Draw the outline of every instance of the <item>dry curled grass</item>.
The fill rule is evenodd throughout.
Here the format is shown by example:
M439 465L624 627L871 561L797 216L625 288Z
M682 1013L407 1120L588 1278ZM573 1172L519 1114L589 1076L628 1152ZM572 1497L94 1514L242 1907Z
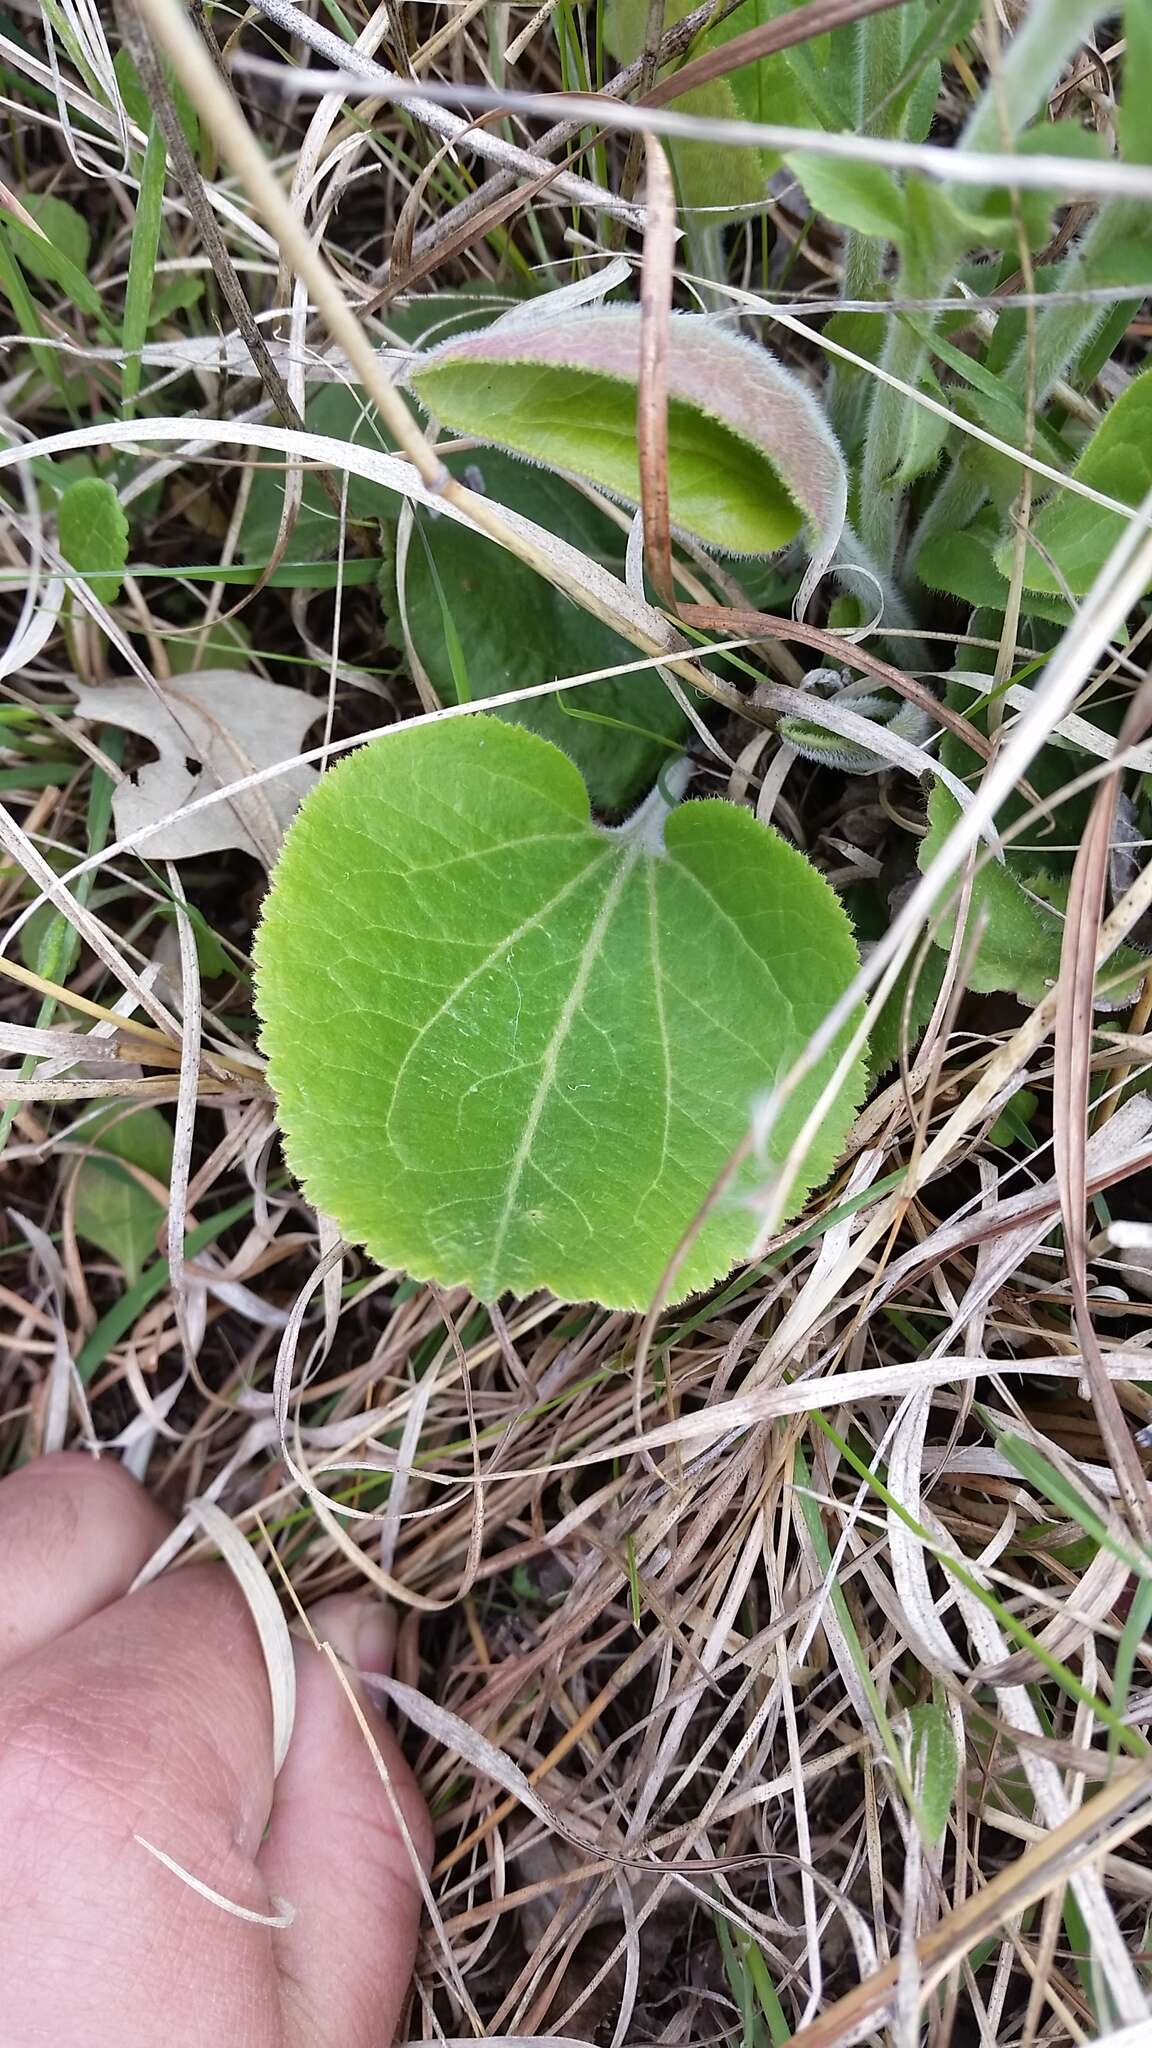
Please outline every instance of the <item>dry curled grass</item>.
M1082 996L1099 928L1100 839L1086 843L1080 944L1064 984L1037 1010L958 996L963 928L926 1038L866 1108L834 1184L710 1299L640 1320L540 1298L491 1308L371 1269L306 1208L284 1176L254 1044L246 956L263 877L246 855L167 868L112 842L99 779L123 772L71 713L75 686L126 672L125 646L164 683L177 644L243 622L263 674L312 692L334 745L430 708L407 661L384 647L371 587L334 594L189 581L182 564L231 561L259 453L211 439L212 422L273 419L279 375L295 408L344 362L259 205L225 160L198 190L167 184L163 276L208 280L190 318L160 324L143 356L137 417L201 408L200 444L126 449L120 474L144 537L112 622L96 602L54 622L2 691L38 735L4 764L5 907L17 926L37 894L52 896L80 943L3 986L4 1021L47 1037L7 1039L6 1243L0 1256L0 1401L5 1465L67 1440L116 1449L175 1510L212 1500L300 1604L353 1584L376 1585L402 1609L396 1676L435 1703L409 1737L437 1821L439 1857L410 2033L680 2043L856 2040L1063 2044L1139 2020L1150 1900L1148 1569L1138 1521L1152 1403L1142 1260L1108 1235L1111 1220L1147 1214L1151 990L1102 1037ZM378 348L404 295L570 275L574 251L608 251L634 230L491 162L465 187L441 140L380 99L298 99L277 80L306 54L264 0L244 18L212 12L218 37L266 64L236 71L242 107L358 327ZM126 27L67 0L0 23L12 121L4 203L52 191L93 223L94 285L112 303L129 269L135 213L110 59ZM21 626L20 580L37 561L42 604L58 561L31 459L44 435L123 417L117 355L64 293L41 297L35 350L15 318L4 354L4 431L31 444L1 535L6 631ZM157 1240L147 1296L76 1238L74 1204L88 1098L176 1105L171 1222ZM579 44L570 9L355 13L362 48L421 78L560 88L555 21ZM831 796L828 778L801 772L774 812L837 880L885 859L917 797L898 776ZM794 316L826 301L838 244L781 188L769 209L782 265L774 346L811 368L813 341ZM1130 599L1105 588L1036 691L1053 720L1116 666ZM777 744L761 720L727 699L711 723L729 764L707 763L716 787L755 804ZM619 137L593 153L585 128L569 169L630 206L643 161ZM213 218L270 355L255 365L205 234ZM1110 50L1105 37L1062 86L1108 112ZM716 607L733 595L709 564L676 564L682 595ZM489 136L555 158L569 131L541 145L537 123L489 122ZM795 656L776 638L749 651L768 681L795 682ZM1105 928L1115 943L1143 910L1139 880ZM1035 1099L1024 1138L1002 1111L1025 1085ZM732 237L731 279L753 264L755 229ZM940 127L953 126L966 81L947 72ZM1136 322L1113 371L1132 365L1148 335ZM1069 1137L1091 1081L1084 1157ZM185 1555L213 1548L189 1522Z

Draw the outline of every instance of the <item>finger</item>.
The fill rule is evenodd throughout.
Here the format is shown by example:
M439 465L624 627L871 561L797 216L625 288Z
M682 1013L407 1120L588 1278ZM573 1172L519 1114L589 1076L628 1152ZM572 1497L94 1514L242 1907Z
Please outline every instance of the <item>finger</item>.
M170 1529L169 1519L117 1462L77 1453L61 1453L37 1459L0 1482L0 1672L119 1598Z
M271 1701L259 1642L242 1596L221 1566L180 1569L116 1603L10 1670L0 1688L0 1841L4 1846L5 1913L0 1917L0 1981L12 1989L15 2011L6 2005L4 2034L10 2041L74 2041L77 2013L85 2015L83 2038L129 2048L198 2048L209 2040L238 2048L279 2048L281 2031L271 1932L227 1915L154 1860L135 1838L142 1837L224 1898L264 1914L270 1905L254 1861L272 1800Z
M277 1784L271 1826L259 1860L271 1892L292 1901L296 1914L290 1927L275 1938L284 1984L286 2048L382 2048L390 2042L407 1992L415 1956L422 1899L415 1862L430 1863L433 1837L427 1811L396 1739L370 1709L372 1731L391 1790L391 1798L345 1691L325 1656L310 1647L299 1647L297 1709L291 1745ZM312 1616L315 1629L355 1669L384 1672L392 1661L390 1620L376 1602L346 1597L325 1602Z

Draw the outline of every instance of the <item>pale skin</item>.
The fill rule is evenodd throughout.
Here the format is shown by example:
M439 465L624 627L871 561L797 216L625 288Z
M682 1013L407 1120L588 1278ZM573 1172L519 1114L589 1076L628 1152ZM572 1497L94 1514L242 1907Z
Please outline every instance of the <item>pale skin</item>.
M133 1594L128 1587L171 1525L156 1504L114 1462L69 1454L35 1461L0 1482L0 1963L4 2041L12 2048L342 2048L388 2048L407 1997L422 1899L412 1853L346 1694L326 1658L304 1640L297 1646L297 1717L287 1759L274 1783L270 1695L261 1649L246 1606L224 1565L178 1567ZM317 1610L317 1629L354 1671L385 1671L392 1647L389 1619L374 1603L342 1597ZM393 1734L368 1708L376 1741L418 1858L427 1864L432 1844L427 1813ZM140 1834L228 1900L267 1916L289 1900L296 1916L284 1930L246 1923L206 1901L138 1845Z

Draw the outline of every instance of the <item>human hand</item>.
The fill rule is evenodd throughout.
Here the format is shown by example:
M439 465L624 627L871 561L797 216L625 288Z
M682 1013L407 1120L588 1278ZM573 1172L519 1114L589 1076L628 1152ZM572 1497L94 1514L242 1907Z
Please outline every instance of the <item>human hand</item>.
M223 1565L180 1567L125 1598L130 1583L170 1527L163 1513L118 1465L70 1453L37 1461L0 1482L0 1975L4 2048L389 2048L414 1958L421 1898L409 1851L354 1713L326 1659L309 1646L297 1647L297 1714L288 1756L273 1789L270 1694L262 1654L245 1602ZM342 1598L325 1602L316 1629L355 1669L382 1672L390 1659L389 1618L372 1603ZM408 1829L423 1858L432 1847L428 1815L395 1740L381 1723L374 1732ZM283 1930L240 1919L208 1901L138 1845L139 1834L224 1898L265 1917L282 1898L296 1909Z

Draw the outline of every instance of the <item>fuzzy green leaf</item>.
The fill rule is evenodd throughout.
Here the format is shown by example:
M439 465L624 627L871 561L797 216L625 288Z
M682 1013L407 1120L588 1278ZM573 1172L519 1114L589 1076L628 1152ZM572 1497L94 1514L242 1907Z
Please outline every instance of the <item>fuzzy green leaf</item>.
M870 1069L874 1078L882 1078L906 1055L912 1061L932 1015L943 981L946 959L938 948L931 947L922 955L918 949L902 970L892 991L871 1028L869 1042Z
M1005 841L1005 859L996 863L982 850L972 882L966 931L968 941L983 927L975 956L968 961L967 985L976 992L1010 991L1029 1004L1040 1001L1058 977L1073 850L1082 840L1091 799L1087 792L1062 796L1076 772L1077 756L1062 739L1046 744L1029 764L1028 780L1038 796L1050 802L1050 821L1037 820ZM943 784L936 783L928 798L928 832L919 844L918 862L925 872L960 815L956 800ZM946 692L950 707L963 712L979 730L986 728L988 677L974 691L957 679ZM940 761L965 780L975 780L981 771L980 758L955 734L947 731L940 743ZM1128 949L1119 949L1103 976L1112 985L1117 974L1142 977L1148 963ZM1034 807L1023 791L1012 794L1001 809L996 822L1004 833ZM978 677L988 656L974 646L958 650L957 673ZM987 637L1000 629L998 615L977 610L969 623L974 638ZM954 931L954 913L948 912L933 931L937 945L948 947ZM1037 621L1031 630L1041 646L1054 636L1052 629ZM950 891L953 901L960 891L958 882Z
M974 934L978 919L984 926L976 956L968 961L967 986L980 994L1003 989L1016 994L1025 1004L1040 1002L1059 973L1063 925L1058 914L1028 892L1028 883L1003 864L986 859L973 878L967 932ZM942 783L935 783L928 798L928 832L920 842L919 865L925 872L961 815L955 799ZM948 915L935 930L938 944L949 946L954 928L954 917Z
M24 203L53 251L81 272L85 271L90 254L91 234L84 217L76 208L52 194L30 194ZM52 282L56 282L56 271L50 260L47 268L34 241L22 242L19 249L25 271Z
M822 556L834 549L844 523L847 485L843 459L825 420L807 390L765 350L698 315L672 314L668 335L668 482L672 523L705 543L731 553L770 554L794 539L804 526ZM639 502L640 483L636 436L636 390L639 366L640 314L627 307L576 312L561 319L521 318L455 339L421 358L409 378L421 401L453 428L591 481L629 502Z
M1017 192L1015 206L1006 186L951 200L958 220L966 223L972 240L984 240L1013 253L1021 224L1032 248L1037 248L1048 238L1053 212L1065 202L1061 192L1026 189ZM1024 156L1062 157L1090 161L1103 161L1108 152L1102 137L1071 119L1039 123L1016 136L1015 151Z
M104 604L113 604L119 596L129 548L129 525L115 489L108 480L91 476L68 485L60 497L57 516L60 551L72 567L81 573Z
M789 167L794 171L814 209L836 223L869 236L899 243L905 231L906 215L903 193L895 177L879 165L846 162L806 152L795 152L788 157Z
M898 465L886 482L890 488L902 489L935 467L943 451L952 428L951 418L919 405L912 405L909 410L908 432ZM946 403L945 393L930 369L925 367L920 379L920 389L941 403Z
M483 714L378 740L334 769L311 795L286 841L256 943L258 1009L289 1160L311 1199L380 1261L447 1284L467 1283L482 1298L546 1287L561 1297L635 1308L649 1301L672 1254L742 1135L759 1092L786 1071L856 967L856 951L842 907L814 868L747 812L720 801L686 803L669 816L660 845L652 828L611 833L591 823L586 790L573 764L538 736ZM751 1160L711 1209L678 1277L681 1294L707 1285L751 1248L758 1224L748 1198L766 1167ZM863 1084L853 1072L803 1166L804 1188L828 1174ZM830 1074L832 1054L796 1091L770 1140L778 1159Z
M131 1287L155 1250L157 1232L165 1213L164 1205L127 1171L121 1161L137 1166L166 1187L171 1169L173 1138L170 1126L158 1110L146 1107L125 1114L121 1103L111 1102L83 1124L81 1134L94 1151L80 1162L76 1177L74 1218L77 1235L115 1258Z
M931 535L918 552L915 564L915 576L930 590L943 592L973 606L1002 612L1006 608L1009 585L993 557L999 533L999 522L988 507L965 529ZM1067 623L1070 607L1050 597L1025 593L1024 611L1057 623Z
M687 210L710 209L710 222L757 206L765 197L768 176L778 160L757 148L672 137L666 144L680 204ZM673 102L674 111L703 119L749 119L805 126L814 118L789 61L790 52L783 52L684 94ZM625 64L636 60L644 48L648 22L648 0L606 0L605 37L608 47ZM693 54L702 54L782 13L781 0L747 0L714 30L703 30L693 47ZM693 0L667 0L662 27L671 28L688 12Z
M1025 582L1029 589L1058 594L1066 587L1075 596L1086 596L1126 526L1125 518L1064 489L1050 499L1038 512L1031 528L1038 545L1026 551ZM1144 370L1121 394L1093 435L1073 471L1074 479L1135 508L1152 486L1152 370ZM997 552L997 566L1007 575L1014 544L1008 539Z

